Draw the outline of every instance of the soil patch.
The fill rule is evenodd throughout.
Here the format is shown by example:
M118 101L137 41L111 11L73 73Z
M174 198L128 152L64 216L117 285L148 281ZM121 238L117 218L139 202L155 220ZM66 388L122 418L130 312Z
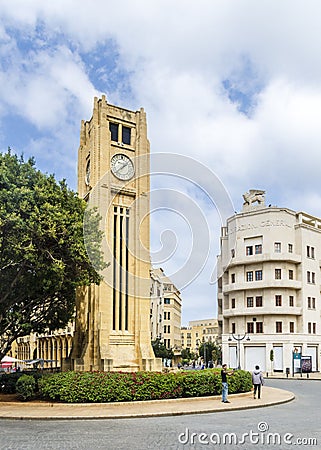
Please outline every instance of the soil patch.
M19 401L17 394L6 394L0 393L0 402L15 402Z

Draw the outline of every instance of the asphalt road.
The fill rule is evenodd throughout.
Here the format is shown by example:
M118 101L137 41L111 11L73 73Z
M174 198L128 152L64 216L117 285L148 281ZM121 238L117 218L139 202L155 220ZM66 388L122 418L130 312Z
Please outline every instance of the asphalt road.
M103 449L107 450L182 449L253 449L291 449L304 448L309 450L321 449L321 423L320 416L321 394L321 381L305 380L274 380L268 379L265 384L295 392L296 398L293 402L281 405L250 410L205 414L142 419L68 420L37 421L33 420L0 420L0 450L37 450L52 449L66 450L73 449L90 450Z

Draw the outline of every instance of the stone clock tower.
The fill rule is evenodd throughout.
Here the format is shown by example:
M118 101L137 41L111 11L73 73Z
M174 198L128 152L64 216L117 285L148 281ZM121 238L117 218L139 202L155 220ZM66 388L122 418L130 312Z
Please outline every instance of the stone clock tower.
M95 98L92 118L88 121L82 121L78 159L78 194L89 203L95 198L94 204L102 217L104 237L104 255L107 266L103 273L104 279L99 286L94 285L79 290L77 299L75 333L73 341L72 360L74 370L132 371L145 370L161 370L161 359L155 358L151 345L150 320L150 247L149 194L150 188L149 165L149 143L147 136L146 116L144 110L134 112L108 104L104 95L101 99Z

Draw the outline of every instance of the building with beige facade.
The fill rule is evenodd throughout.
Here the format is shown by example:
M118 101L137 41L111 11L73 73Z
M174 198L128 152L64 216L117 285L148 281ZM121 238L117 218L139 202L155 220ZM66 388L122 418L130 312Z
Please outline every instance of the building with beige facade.
M179 356L181 348L181 336L180 332L181 328L181 319L182 301L179 290L175 286L171 280L165 274L162 268L151 269L150 310L151 332L151 340L159 339L163 342L166 348L173 349L175 356Z
M88 121L82 121L78 157L78 194L88 202L88 208L97 207L102 219L104 236L103 249L107 266L103 273L103 280L99 286L93 285L79 290L76 309L75 331L71 355L72 367L76 370L102 370L106 371L125 370L129 371L148 370L159 370L162 362L154 356L150 338L150 272L151 268L150 255L150 147L147 135L146 115L143 109L132 111L109 104L104 95L99 99L95 97L92 118Z
M189 321L188 327L181 327L181 346L185 349L189 349L191 353L198 355L199 353L199 346L207 342L217 343L219 336L218 321L214 318L198 320Z
M253 190L243 196L245 200L242 211L229 218L221 233L221 249L218 261L218 269L221 274L218 280L218 316L224 362L233 368L239 365L244 369L252 370L257 363L262 370L285 372L287 368L291 371L297 366L294 355L311 356L313 371L320 370L321 321L320 314L320 291L321 279L320 272L321 250L321 219L302 212L296 212L287 208L265 205L264 191ZM273 351L273 362L269 359Z
M70 370L70 354L72 349L72 345L74 332L74 324L70 323L66 328L52 331L45 333L33 333L27 336L21 337L15 341L11 350L11 356L23 361L29 360L34 362L33 364L46 368L64 370ZM22 367L29 367L25 364L21 364Z

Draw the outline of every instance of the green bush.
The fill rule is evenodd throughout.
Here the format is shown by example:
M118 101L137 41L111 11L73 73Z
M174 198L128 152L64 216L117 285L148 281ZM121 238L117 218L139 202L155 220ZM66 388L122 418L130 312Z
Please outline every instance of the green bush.
M16 386L17 382L21 376L23 376L25 372L15 372L11 373L4 373L0 375L0 392L4 394L12 394L16 393ZM42 379L42 374L38 372L34 371L29 371L28 370L27 375L32 375L34 378L36 383L35 386L35 391L38 391L38 381L41 377Z
M26 400L28 400L32 398L35 394L36 382L33 376L28 375L24 374L18 380L16 384L16 391L21 399Z
M47 375L38 381L40 393L43 398L51 400L72 403L97 402L114 402L161 399L208 396L221 394L221 381L220 370L208 369L199 371L180 371L176 373L140 372L135 373L117 372L66 372ZM248 392L252 387L251 376L249 372L239 370L229 378L229 393Z
M17 372L15 373L7 373L1 374L0 379L0 392L4 394L12 394L16 393L16 385L17 381L22 375L22 373Z

